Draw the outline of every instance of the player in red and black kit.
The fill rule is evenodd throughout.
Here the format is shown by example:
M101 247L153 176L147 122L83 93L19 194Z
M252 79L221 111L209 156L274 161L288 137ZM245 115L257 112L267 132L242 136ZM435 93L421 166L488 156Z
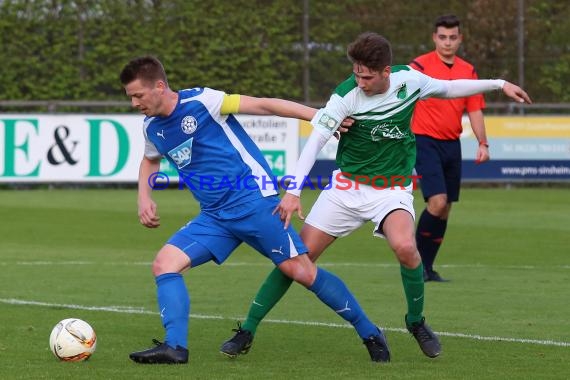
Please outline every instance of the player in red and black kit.
M479 143L476 158L477 163L489 160L489 153L482 110L485 106L483 95L475 95L466 98L448 99L440 99L432 98L419 101L416 106L412 121L412 128L417 140L416 172L421 176L421 188L427 207L420 216L416 232L416 241L424 266L424 281L447 282L432 267L444 237L452 204L459 200L462 155L459 137L462 131L462 115L466 111L474 133ZM413 59L409 66L425 74L438 79L478 79L473 65L455 55L462 41L462 35L460 29L460 21L455 15L444 15L436 20L432 37L436 50Z

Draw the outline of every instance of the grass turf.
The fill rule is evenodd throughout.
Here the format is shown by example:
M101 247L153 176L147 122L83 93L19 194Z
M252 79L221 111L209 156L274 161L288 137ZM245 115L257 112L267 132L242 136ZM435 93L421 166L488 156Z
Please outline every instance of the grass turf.
M168 236L199 211L188 192L173 190L155 192L163 226L153 231L138 225L135 190L0 190L0 269L0 378L5 379L129 379L133 378L254 379L327 379L331 378L450 379L565 379L570 371L570 262L567 249L570 233L568 191L564 189L495 189L463 189L461 202L454 206L446 238L435 268L453 281L445 284L426 283L426 317L432 327L442 335L443 355L433 361L423 356L412 337L403 330L405 306L398 266L385 242L371 236L371 223L334 243L320 259L319 264L341 276L351 288L370 317L386 330L393 359L389 365L372 364L364 347L352 329L302 287L294 286L259 329L251 353L232 361L218 354L219 345L233 333L229 330L246 314L250 301L272 265L249 247L242 245L222 267L209 263L184 275L192 298L190 329L190 364L181 366L140 366L129 361L127 353L148 347L153 337L162 339L163 332L156 308L155 287L149 266L155 254ZM85 363L60 363L48 349L48 336L55 322L68 317L79 317L91 323L98 333L98 347L93 357ZM306 213L317 195L308 191L303 197ZM420 196L416 196L416 212L424 209Z

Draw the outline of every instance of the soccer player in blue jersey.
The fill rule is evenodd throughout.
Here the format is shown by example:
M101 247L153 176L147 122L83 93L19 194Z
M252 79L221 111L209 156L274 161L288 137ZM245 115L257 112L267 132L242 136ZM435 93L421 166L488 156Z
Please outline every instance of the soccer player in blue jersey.
M151 197L151 175L158 171L161 158L165 157L177 170L200 205L201 211L197 217L173 234L157 254L151 266L157 288L158 307L162 323L166 331L164 342L154 341L156 346L147 350L131 353L129 358L138 363L161 364L188 363L188 329L190 306L190 298L181 273L212 260L218 264L222 264L243 241L271 260L284 274L313 292L320 300L353 325L366 346L373 361L384 362L389 361L389 351L383 334L368 318L341 279L317 266L306 255L307 249L292 227L285 227L279 215L273 213L279 203L278 190L267 185L273 175L260 150L248 136L233 114L275 115L310 120L317 110L293 102L277 99L232 95L209 88L199 87L178 91L169 88L165 71L160 61L153 57L145 56L130 61L121 71L120 80L133 106L147 116L144 121L145 151L140 166L138 185L138 215L141 224L149 228L159 227L160 221L157 206ZM230 183L227 179L249 179L248 184Z

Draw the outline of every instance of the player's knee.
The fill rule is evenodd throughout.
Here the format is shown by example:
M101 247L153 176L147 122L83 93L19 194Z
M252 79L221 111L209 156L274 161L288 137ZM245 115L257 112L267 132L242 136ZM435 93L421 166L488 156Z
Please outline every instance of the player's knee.
M316 267L313 262L309 260L308 256L299 256L287 260L279 266L280 270L288 277L306 287L308 287L312 285L316 277Z
M186 268L190 266L190 261L188 257L183 253L179 254L176 252L168 252L162 251L157 254L152 264L152 272L155 277L167 273L180 273Z
M405 256L412 255L416 250L416 245L413 239L406 239L398 242L393 247L395 251L398 256Z
M394 251L400 263L406 267L411 268L417 267L421 259L417 250L415 242L412 240L406 240L394 245Z
M169 272L166 269L165 261L159 254L154 260L152 264L152 272L155 277Z
M445 217L446 215L446 207L435 207L430 210L430 214L431 214L436 217L441 218Z
M447 197L445 196L433 196L435 197L430 198L428 202L428 211L433 215L437 217L442 217L446 214L447 210Z

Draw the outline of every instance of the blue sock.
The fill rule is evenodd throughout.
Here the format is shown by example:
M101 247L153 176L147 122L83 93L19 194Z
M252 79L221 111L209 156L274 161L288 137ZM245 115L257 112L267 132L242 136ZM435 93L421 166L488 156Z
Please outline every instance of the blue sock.
M368 318L356 300L342 280L333 274L321 268L317 268L317 273L315 281L308 289L316 294L317 297L344 319L354 326L359 336L363 339L379 335L379 330Z
M180 346L184 348L188 348L188 335L190 304L190 298L181 273L166 273L155 277L157 289L158 306L162 322L166 332L165 342L173 348Z

